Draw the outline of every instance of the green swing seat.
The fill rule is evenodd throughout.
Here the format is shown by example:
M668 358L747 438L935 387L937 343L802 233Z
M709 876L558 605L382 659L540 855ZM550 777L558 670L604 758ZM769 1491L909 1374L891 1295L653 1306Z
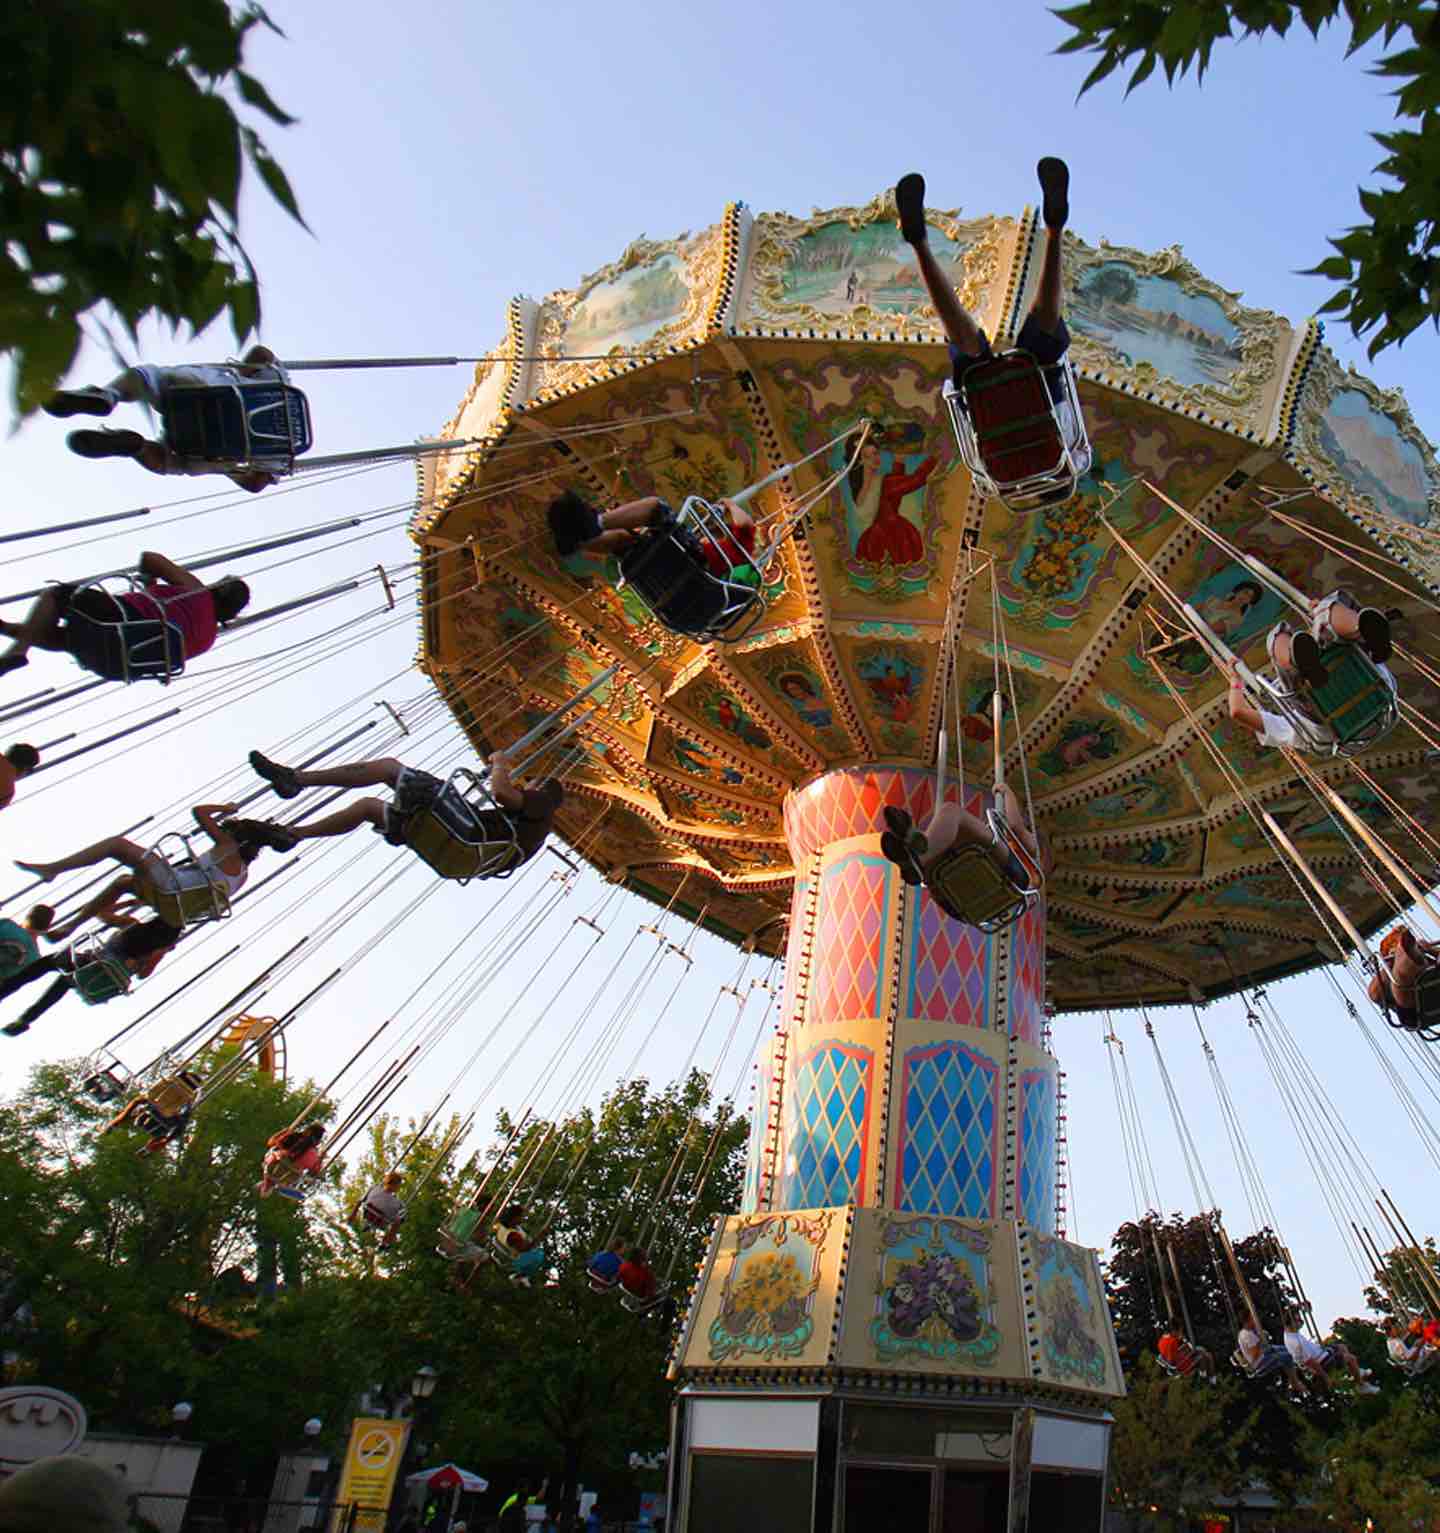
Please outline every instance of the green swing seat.
M1018 887L994 861L988 848L973 843L951 848L936 859L926 874L925 885L931 896L951 918L974 926L987 933L994 933L1011 924L1026 912L1033 900L1035 891Z
M97 1005L127 993L132 983L132 974L123 960L96 950L77 962L73 977L76 992L86 1005Z
M1320 658L1328 676L1324 686L1306 686L1304 692L1316 717L1330 728L1337 738L1336 754L1347 754L1371 746L1399 720L1394 694L1375 663L1357 643L1339 642L1323 647Z

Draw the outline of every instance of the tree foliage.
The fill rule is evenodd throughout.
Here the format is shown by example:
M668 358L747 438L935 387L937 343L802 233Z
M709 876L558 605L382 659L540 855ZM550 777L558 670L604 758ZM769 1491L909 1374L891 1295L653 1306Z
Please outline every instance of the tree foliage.
M1406 126L1371 135L1386 153L1374 169L1384 185L1358 191L1365 220L1329 240L1334 252L1308 271L1341 284L1320 312L1341 314L1358 337L1372 332L1369 355L1401 342L1428 318L1440 329L1440 12L1427 0L1161 0L1086 0L1054 13L1074 31L1058 52L1096 52L1100 56L1081 87L1082 95L1123 65L1137 59L1126 89L1127 96L1161 65L1170 83L1193 68L1202 80L1217 42L1237 36L1286 36L1297 19L1314 37L1331 22L1349 26L1351 55L1378 37L1389 50L1371 71L1395 83L1396 119Z
M639 1080L619 1085L598 1109L556 1126L532 1122L502 1159L485 1196L509 1190L509 1173L528 1166L514 1192L551 1257L544 1281L523 1289L490 1264L470 1276L435 1253L437 1228L478 1193L485 1166L440 1158L447 1125L435 1125L405 1154L416 1127L378 1118L351 1156L304 1205L254 1195L266 1138L298 1115L310 1092L244 1075L199 1110L180 1154L138 1160L136 1136L95 1134L105 1115L76 1090L80 1063L42 1067L0 1119L0 1262L9 1296L0 1325L20 1299L34 1307L34 1326L10 1322L4 1345L20 1353L22 1376L73 1390L99 1430L164 1431L176 1399L190 1400L210 1458L228 1453L227 1470L263 1483L267 1456L294 1445L301 1421L320 1415L330 1451L339 1452L362 1392L400 1406L417 1366L434 1366L442 1380L417 1429L432 1455L482 1465L502 1498L519 1474L548 1475L556 1503L582 1480L611 1499L631 1485L629 1453L653 1453L667 1441L670 1394L665 1377L674 1310L639 1317L585 1286L584 1264L614 1230L647 1242L658 1275L672 1274L681 1304L717 1215L739 1203L745 1123L711 1104L703 1075L658 1091ZM409 1215L390 1245L348 1220L353 1205L398 1161ZM289 1281L268 1298L254 1281L273 1244ZM498 1144L509 1139L509 1119L501 1115Z
M259 282L240 237L239 207L245 166L297 221L301 216L288 180L252 122L288 126L292 121L244 64L244 49L255 26L277 30L257 3L232 6L225 0L13 0L0 10L0 225L0 351L14 360L17 409L33 411L63 378L81 343L81 318L98 307L132 335L148 316L197 334L226 311L238 343L257 327L260 315Z
M1159 1370L1153 1357L1145 1357L1129 1377L1127 1397L1115 1404L1110 1464L1111 1494L1116 1505L1131 1511L1155 1510L1157 1528L1184 1533L1200 1509L1203 1498L1232 1494L1252 1477L1248 1443L1256 1412L1248 1409L1241 1386L1227 1378L1212 1388L1196 1382L1168 1377Z

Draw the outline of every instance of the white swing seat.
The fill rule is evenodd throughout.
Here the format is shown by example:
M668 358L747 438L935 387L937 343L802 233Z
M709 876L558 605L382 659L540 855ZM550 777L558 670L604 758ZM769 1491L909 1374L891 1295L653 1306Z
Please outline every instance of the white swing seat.
M302 1168L283 1155L278 1155L273 1161L267 1156L263 1170L265 1177L272 1183L274 1194L296 1202L302 1202L322 1184L323 1178L313 1171Z
M313 433L306 394L291 385L268 379L248 380L237 376L235 383L169 387L163 391L159 407L164 423L164 444L179 455L239 468L258 463L274 473L276 460L293 460L312 447Z
M671 1284L660 1284L653 1295L644 1298L622 1290L620 1301L622 1308L632 1313L643 1314L658 1306L669 1294Z
M149 852L165 866L158 879L144 872L137 879L139 898L153 909L161 920L178 929L227 918L230 913L229 895L225 885L214 878L198 863L186 833L175 831L162 836ZM166 853L166 842L179 842L181 852L173 857Z
M1030 353L1016 349L995 355L966 369L961 389L948 379L941 391L963 461L977 486L988 496L999 499L1013 512L1023 513L1068 500L1092 465L1092 454L1080 406L1074 370L1068 356L1043 367Z
M457 768L431 803L407 816L404 830L406 845L442 878L464 884L473 878L492 879L509 877L523 860L513 819L495 802L483 780L467 768ZM495 815L505 827L504 835L495 835Z
M693 495L684 501L680 514L648 532L618 556L622 585L629 584L653 616L666 628L700 642L736 642L750 632L765 609L763 578L754 564L736 565L725 551L731 536L722 510ZM704 549L710 546L725 572L717 576L706 564ZM753 585L745 572L754 575Z
M67 627L82 627L98 637L98 647L87 646L86 668L100 676L126 684L153 679L164 685L183 673L186 658L183 633L177 624L162 617L139 617L101 581L90 581L73 587L72 598L82 592L98 593L110 603L113 618L103 619L72 610L66 616ZM125 576L125 594L149 594L143 580L134 574ZM149 597L163 611L163 601Z
M933 899L953 919L969 924L987 933L995 933L1021 918L1038 901L1044 878L1034 860L997 811L986 812L992 838L991 848L973 842L955 846L940 855L925 873L925 886ZM991 854L993 848L1002 848L1024 871L1019 879L999 867Z
M117 1061L109 1065L99 1067L82 1080L82 1089L96 1104L105 1105L122 1099L130 1088L132 1077L125 1067Z
M607 1280L587 1268L586 1276L588 1285L591 1291L600 1294L610 1294L616 1292L619 1287L618 1280Z

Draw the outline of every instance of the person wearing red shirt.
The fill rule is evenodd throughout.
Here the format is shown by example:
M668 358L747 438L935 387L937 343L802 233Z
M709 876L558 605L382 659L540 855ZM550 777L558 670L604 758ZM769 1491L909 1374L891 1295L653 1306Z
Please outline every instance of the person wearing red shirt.
M236 576L226 576L211 586L164 555L149 551L141 554L138 571L145 580L145 590L116 596L94 586L57 585L39 597L22 623L0 622L0 631L13 642L0 659L0 674L26 666L31 647L69 653L83 668L108 679L120 679L108 638L115 624L127 618L164 620L174 625L181 637L180 665L212 648L220 625L236 617L251 600L247 584Z
M618 1277L619 1285L630 1295L641 1300L648 1300L656 1297L657 1281L653 1270L648 1263L647 1254L643 1248L635 1247L620 1267Z
M1157 1353L1180 1377L1187 1377L1198 1370L1202 1377L1214 1377L1213 1357L1208 1350L1194 1346L1176 1330L1170 1329L1161 1335L1157 1344Z

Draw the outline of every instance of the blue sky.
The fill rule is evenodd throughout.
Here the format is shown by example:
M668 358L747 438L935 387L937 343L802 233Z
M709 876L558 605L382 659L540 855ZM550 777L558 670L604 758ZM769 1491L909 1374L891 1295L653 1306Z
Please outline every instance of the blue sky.
M1082 236L1152 250L1177 242L1204 273L1254 304L1300 318L1324 302L1327 287L1296 272L1326 255L1325 238L1358 216L1355 190L1379 152L1366 135L1389 118L1383 87L1333 38L1219 48L1205 89L1149 83L1127 101L1114 81L1075 102L1087 64L1050 53L1066 32L1040 4L732 7L383 5L360 0L346 7L273 5L288 41L258 37L252 66L301 124L267 135L296 187L313 237L251 194L247 243L266 278L264 339L287 356L475 354L499 339L507 298L572 286L642 234L664 239L712 223L735 197L762 211L864 203L913 167L927 173L932 203L979 215L1032 201L1035 158L1061 152L1073 166L1073 224ZM40 778L0 823L5 855L56 855L238 770L248 747L274 744L413 658L416 628L403 611L384 632L308 672L247 698L245 680L176 731L61 784ZM383 945L374 936L423 879L377 847L353 845L309 878L363 850L369 855L249 946L256 970L372 871L387 871L325 953L358 965L294 1028L291 1067L325 1077L487 912L493 890L443 890ZM590 876L404 1085L396 1102L414 1111L435 1100L495 1028L453 1100L522 1101L536 1080L557 1091L553 1053L583 1012L557 983L584 938L569 920L601 897ZM1235 1002L1204 1017L1307 1285L1323 1316L1356 1311L1359 1289ZM12 590L118 563L144 545L180 555L406 499L413 481L400 467L287 497L261 496L171 529L147 528L79 552L57 540L4 551L42 555L15 567ZM1432 1179L1374 1064L1317 979L1272 991L1385 1184L1420 1223ZM4 447L11 531L208 491L209 484L154 481L126 463L85 464L65 453L61 423L37 418ZM1133 1211L1097 1019L1059 1018L1054 1037L1068 1081L1078 1236L1096 1244ZM461 369L323 376L312 386L320 452L405 441L437 428L468 381ZM142 993L97 1012L70 1003L0 1056L0 1088L42 1057L90 1048L201 965L181 954ZM1239 1233L1245 1213L1188 1014L1156 1018L1216 1195ZM674 1074L697 1040L686 1019L706 1013L739 964L733 951L701 937L685 1006L646 1044L639 1067L660 1080ZM1423 332L1367 368L1361 350L1332 325L1330 343L1386 386L1402 386L1431 437L1440 426L1435 337ZM260 576L261 600L280 599L406 552L395 529ZM1165 1206L1193 1204L1137 1019L1123 1018ZM163 711L153 689L26 728L32 739L97 738L115 715ZM375 610L371 592L226 653L229 663ZM226 355L231 339L220 329L193 345L147 335L144 354L158 361ZM59 661L37 660L6 696L74 678ZM625 899L605 940L615 954L651 910ZM182 1004L141 1035L156 1047L184 1024ZM700 1061L714 1060L726 1022L723 1008L698 1046ZM110 361L92 352L75 376L108 377ZM414 675L386 693L393 700L423 692ZM613 1075L627 1063L628 1042L596 1071ZM248 974L231 964L212 1004Z

